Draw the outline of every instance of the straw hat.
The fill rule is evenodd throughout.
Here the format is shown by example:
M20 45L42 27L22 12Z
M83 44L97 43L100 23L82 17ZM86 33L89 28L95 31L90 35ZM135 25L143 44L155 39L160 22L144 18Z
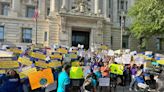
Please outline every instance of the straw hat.
M142 70L138 70L136 76L139 76L143 73Z

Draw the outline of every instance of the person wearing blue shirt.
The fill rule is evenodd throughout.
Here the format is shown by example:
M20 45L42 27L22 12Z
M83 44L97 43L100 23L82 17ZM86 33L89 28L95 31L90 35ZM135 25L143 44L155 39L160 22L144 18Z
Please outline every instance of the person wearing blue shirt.
M143 76L143 74L142 70L138 70L140 71L137 71L136 80L138 87L145 89L150 87L145 83Z
M2 85L0 87L0 92L19 92L23 91L21 88L20 78L18 74L17 75L16 71L12 70L7 71L7 74L2 75L0 78L1 81L2 79Z
M71 66L67 64L66 64L63 69L65 70L59 74L58 79L58 85L57 92L70 92L70 86L69 88L70 82L69 74Z

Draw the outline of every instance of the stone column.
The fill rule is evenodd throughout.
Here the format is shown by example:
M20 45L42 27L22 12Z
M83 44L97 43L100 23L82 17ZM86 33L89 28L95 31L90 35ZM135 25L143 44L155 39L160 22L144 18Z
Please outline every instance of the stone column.
M95 9L94 13L97 14L98 14L99 8L99 0L95 0L95 6L94 4L95 8Z
M12 7L10 13L9 11L9 16L16 17L18 16L18 12L20 11L20 0L12 0Z
M50 12L55 12L55 0L50 0Z
M104 0L103 5L104 3L104 8L103 6L104 10L104 17L107 18L109 13L109 0Z
M55 13L55 0L50 0L50 16L53 16Z
M45 11L46 7L45 6L46 4L45 0L39 0L39 6L38 4L39 8L38 6L40 13L39 17L43 19L45 18L45 13L46 15Z
M61 8L64 9L66 8L66 0L62 0L62 4Z

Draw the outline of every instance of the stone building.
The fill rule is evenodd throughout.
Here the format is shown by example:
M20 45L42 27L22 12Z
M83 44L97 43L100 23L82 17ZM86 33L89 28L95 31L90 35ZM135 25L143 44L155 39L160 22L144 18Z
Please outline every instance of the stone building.
M77 46L78 43L83 44L87 48L101 44L105 44L109 46L109 47L113 49L117 49L121 48L121 24L125 25L122 28L124 29L122 39L122 47L125 48L135 49L139 50L138 46L139 47L142 41L137 40L127 32L128 28L132 21L126 14L129 8L133 5L135 0L38 0L38 6L39 16L37 20L37 24L33 17L35 11L35 7L37 4L37 0L0 0L0 39L1 43L9 43L25 45L33 43L34 45L36 42L46 45L44 46L49 46L53 44L56 44L72 46ZM154 41L152 44L152 40L148 43L152 45L147 45L146 49L157 51L164 51L164 42L162 36L160 37L154 37L153 40Z

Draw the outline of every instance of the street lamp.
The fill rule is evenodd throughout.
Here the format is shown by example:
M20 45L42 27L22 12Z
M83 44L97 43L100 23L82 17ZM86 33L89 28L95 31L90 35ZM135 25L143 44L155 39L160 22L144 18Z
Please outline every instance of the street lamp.
M121 13L121 36L120 49L124 48L123 47L122 45L123 41L123 35L124 27L125 19L124 21L125 13L123 10Z

